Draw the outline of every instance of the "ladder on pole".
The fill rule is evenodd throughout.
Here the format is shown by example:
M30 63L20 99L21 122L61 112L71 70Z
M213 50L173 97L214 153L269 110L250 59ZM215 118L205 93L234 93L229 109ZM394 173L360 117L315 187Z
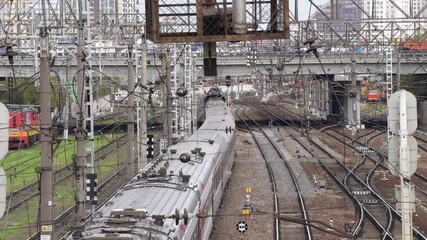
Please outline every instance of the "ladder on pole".
M171 94L173 99L172 102L172 139L178 139L179 137L179 130L178 126L180 125L179 116L179 110L177 98L176 93L179 83L178 74L177 74L179 66L177 60L177 48L176 44L173 44L170 49L171 49L170 56L171 54L171 90Z
M393 92L393 79L392 58L392 50L390 47L386 52L386 72L387 90L387 100Z
M193 68L192 63L191 48L190 44L185 46L184 59L184 86L188 93L190 93L190 94L184 97L184 109L182 113L180 113L184 115L183 117L184 123L183 121L184 133L184 138L188 138L191 134L192 130L191 128L192 118L192 113L191 109L192 105L192 97L191 95L193 94L192 87L192 72Z
M393 92L393 77L392 60L393 62L392 55L392 48L388 48L386 51L386 82L387 86L386 91L386 97L387 103L389 98ZM387 134L388 140L389 142L392 136L392 135L389 124L390 118L389 114L388 112L387 120L388 124L387 129L388 129Z

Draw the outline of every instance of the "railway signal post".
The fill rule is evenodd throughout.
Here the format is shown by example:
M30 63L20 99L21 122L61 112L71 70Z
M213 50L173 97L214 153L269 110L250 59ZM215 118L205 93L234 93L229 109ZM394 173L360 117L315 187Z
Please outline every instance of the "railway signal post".
M417 129L417 105L415 95L404 90L401 90L391 95L388 102L389 118L389 124L392 135L389 145L389 167L392 174L400 178L400 190L395 191L401 195L396 197L398 200L398 207L400 204L402 219L402 240L408 240L413 239L412 222L412 215L413 189L410 178L416 169L417 153L416 155L417 143L408 139L412 138L410 135ZM397 151L397 147L393 147L393 137L397 142L396 135L399 135L398 140L399 142ZM398 160L392 156L394 155L398 155ZM415 154L411 151L411 149L415 149Z

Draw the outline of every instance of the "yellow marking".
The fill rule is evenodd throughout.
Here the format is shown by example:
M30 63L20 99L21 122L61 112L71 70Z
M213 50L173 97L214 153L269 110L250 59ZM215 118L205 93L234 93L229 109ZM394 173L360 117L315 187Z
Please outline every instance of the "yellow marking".
M41 230L43 232L51 232L53 228L52 229L52 225L42 225Z
M41 133L37 130L30 130L28 131L9 131L9 137L25 137L35 135Z
M242 212L243 215L249 215L250 213L250 209L243 209Z
M252 192L251 188L247 187L246 189L246 193L251 193Z

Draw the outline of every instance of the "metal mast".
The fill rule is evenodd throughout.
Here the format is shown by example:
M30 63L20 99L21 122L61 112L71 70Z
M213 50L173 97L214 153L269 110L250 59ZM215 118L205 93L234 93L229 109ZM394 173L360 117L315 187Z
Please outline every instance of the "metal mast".
M51 147L52 140L51 129L52 121L50 111L51 107L50 96L50 85L49 46L48 33L47 28L46 19L44 16L44 27L40 29L40 86L41 118L40 122L41 140L41 157L40 180L40 225L39 227L40 239L50 239L53 235L53 193L52 152L52 145ZM43 0L42 5L43 12L45 12L45 1Z

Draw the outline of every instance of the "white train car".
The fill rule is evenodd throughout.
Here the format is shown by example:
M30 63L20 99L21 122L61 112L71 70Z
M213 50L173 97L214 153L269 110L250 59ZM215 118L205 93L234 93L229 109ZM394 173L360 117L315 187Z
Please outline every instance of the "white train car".
M234 161L235 123L230 109L224 101L224 97L219 89L211 89L206 96L205 103L206 119L197 132L188 139L168 148L168 152L158 159L152 161L134 178L98 209L93 219L88 221L84 230L68 239L90 239L94 240L115 239L168 239L172 240L189 239L209 239L213 224L214 216L218 210L224 190L228 181Z

